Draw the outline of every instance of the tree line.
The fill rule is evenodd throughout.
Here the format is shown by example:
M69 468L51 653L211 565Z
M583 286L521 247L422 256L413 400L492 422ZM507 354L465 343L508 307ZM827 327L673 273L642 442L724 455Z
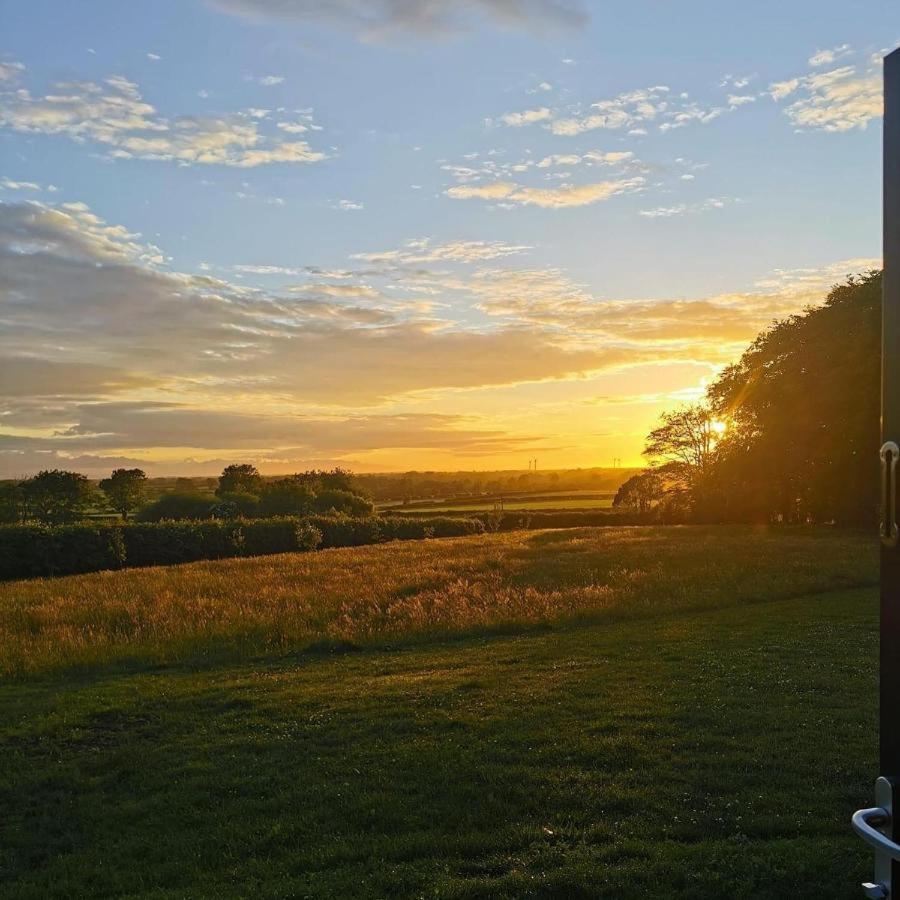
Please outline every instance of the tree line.
M80 521L95 513L110 509L126 521L133 517L143 521L260 518L338 513L356 516L371 515L374 507L349 471L338 468L328 471L313 470L273 479L265 479L252 464L234 464L224 468L212 497L195 490L178 489L164 494L152 502L147 502L148 479L144 470L119 468L95 485L82 473L58 469L41 471L27 480L0 482L0 522L10 523L35 521L45 525L63 525Z
M666 412L647 438L644 453L651 466L622 485L613 504L617 507L629 508L670 520L757 522L829 522L854 525L872 523L877 515L880 394L881 272L873 271L833 287L822 304L773 323L758 336L737 362L727 367L708 388L702 402Z

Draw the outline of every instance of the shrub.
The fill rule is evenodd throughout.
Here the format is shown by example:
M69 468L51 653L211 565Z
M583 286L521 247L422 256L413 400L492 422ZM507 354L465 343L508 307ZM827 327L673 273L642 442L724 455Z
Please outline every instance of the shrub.
M312 516L307 521L322 533L322 548L330 548L348 546L358 546L377 543L388 539L383 533L381 527L383 520L375 516L363 517L335 516Z
M240 556L243 550L243 540L242 523L225 521L183 522L173 520L153 523L141 523L122 528L125 544L125 559L129 566L167 565L206 559L216 559Z
M431 531L433 536L437 538L484 534L486 530L484 523L478 518L435 517L425 520Z
M374 507L371 501L347 490L327 488L317 493L314 500L314 507L316 511L323 514L333 512L359 517L372 515Z
M259 514L260 506L260 497L245 492L237 491L235 492L221 492L217 494L217 499L209 509L209 515L215 518L228 519L240 517L247 518L253 518Z
M263 516L292 516L305 515L312 512L315 498L314 492L301 476L296 475L272 481L266 482L261 489L260 498L260 511Z
M159 522L165 520L197 520L209 518L214 501L203 495L190 492L173 492L164 495L154 502L142 508L137 515L138 522Z
M0 578L5 579L72 574L119 568L125 564L125 546L121 527L93 524L80 524L52 527L33 525L12 525L0 527Z
M51 527L39 525L0 525L0 579L9 579L71 574L117 568L176 564L202 560L313 550L320 546L328 548L372 544L385 541L458 536L484 533L484 525L479 519L446 517L419 518L336 515L292 518L141 522L109 525L94 523Z
M244 547L244 554L250 556L263 555L316 549L322 541L322 532L311 523L291 518L276 518L243 523Z
M403 540L420 539L433 536L433 531L426 519L412 519L400 517L382 518L381 531L385 540Z

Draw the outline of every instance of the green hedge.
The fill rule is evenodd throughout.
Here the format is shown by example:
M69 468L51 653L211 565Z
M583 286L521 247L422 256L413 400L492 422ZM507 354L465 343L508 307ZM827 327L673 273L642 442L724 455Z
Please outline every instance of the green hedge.
M302 519L286 518L243 520L166 521L119 524L94 523L54 527L31 525L0 525L0 580L61 575L138 566L167 565L201 560L313 550L319 547L357 546L395 540L457 536L483 533L485 529L481 521L443 517L429 520L375 517L314 516Z
M100 570L121 568L125 563L126 551L122 528L93 523L51 527L36 525L0 525L0 579L5 579L83 573Z

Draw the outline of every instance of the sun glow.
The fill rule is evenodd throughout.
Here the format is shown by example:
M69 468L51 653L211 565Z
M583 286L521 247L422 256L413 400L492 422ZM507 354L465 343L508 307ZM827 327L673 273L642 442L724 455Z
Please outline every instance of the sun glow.
M728 426L726 422L721 420L713 420L710 425L712 431L718 436L722 436L727 430Z

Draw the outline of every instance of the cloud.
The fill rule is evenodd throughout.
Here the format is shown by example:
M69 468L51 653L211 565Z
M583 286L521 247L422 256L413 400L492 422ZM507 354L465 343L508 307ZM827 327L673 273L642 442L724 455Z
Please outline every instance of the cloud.
M443 0L210 0L211 4L223 11L259 20L320 23L348 30L366 40L375 40L410 35L421 38L439 38L464 32L481 23L504 27L542 32L548 27L577 27L586 23L587 17L583 4L577 0L468 0L464 3L448 3Z
M615 98L594 102L589 109L594 110L588 114L555 119L549 125L551 133L562 136L576 136L585 132L598 129L614 130L629 129L629 133L646 134L646 125L656 122L659 131L666 131L693 123L707 123L719 117L727 108L716 106L704 106L694 101L690 101L687 94L674 94L668 86L659 85L618 94Z
M0 83L12 81L18 79L21 73L25 71L25 65L19 62L0 62Z
M161 61L162 57L156 53L148 52L145 56L152 61Z
M39 183L27 181L16 181L4 176L0 181L0 189L19 191L32 191L41 192L45 190L52 193L58 190L54 185L49 185L45 188Z
M851 51L850 46L846 43L830 49L818 51L809 58L808 62L810 66L815 67L832 64L837 60L848 55Z
M539 169L561 166L569 167L579 165L584 162L590 165L617 165L634 160L634 153L630 151L589 151L583 155L575 154L555 154L543 157L536 165Z
M335 209L346 211L357 211L362 210L365 208L363 203L358 201L352 201L348 199L341 199L334 202L332 205Z
M551 118L552 114L549 108L545 107L541 107L536 109L528 110L522 112L506 113L500 117L502 122L508 126L519 127L538 122L545 121Z
M833 279L878 261L848 260L827 268L776 272L746 293L684 299L601 299L559 269L517 265L527 246L477 240L438 242L420 237L398 248L357 254L358 268L322 269L302 260L240 265L243 277L291 277L292 284L278 288L168 270L164 253L120 225L108 224L84 204L0 203L0 349L5 377L0 380L0 471L14 475L48 466L111 468L115 459L143 460L175 472L242 458L266 461L275 469L301 468L308 459L354 460L355 455L414 448L448 449L472 455L513 452L534 437L504 430L490 414L454 415L445 407L456 393L506 389L529 382L575 381L632 368L687 363L713 368L730 360L769 320L819 300ZM441 414L415 415L440 395Z
M260 85L268 87L279 85L285 81L285 77L277 75L267 75L265 76L256 77L249 79Z
M800 80L799 87L804 95L785 108L785 113L799 130L819 130L829 132L844 132L856 129L865 129L871 120L883 116L882 80L880 72L871 70L860 75L854 66L845 66L828 72L812 75Z
M110 157L179 162L183 165L206 164L246 167L275 163L311 163L325 159L327 154L314 150L306 141L286 141L263 134L252 112L221 117L181 117L171 120L159 116L154 107L143 99L137 85L120 76L111 76L100 84L92 82L57 83L51 93L36 98L28 90L0 93L0 126L19 132L65 136L77 142L91 141L107 148Z
M455 199L482 199L501 200L510 204L555 209L588 205L608 199L618 194L632 192L642 189L645 180L641 177L636 177L581 185L565 185L555 189L547 188L525 187L508 182L500 182L489 185L477 186L455 186L446 190L444 194Z
M649 218L667 218L691 213L702 212L722 208L737 201L730 198L719 197L709 198L700 202L688 204L680 204L668 207L662 206L650 209L640 210L639 215Z
M525 245L513 245L500 241L455 241L434 245L428 237L409 241L399 250L359 253L353 254L352 258L374 263L415 264L430 262L457 262L468 263L488 261L523 253L532 248Z
M870 121L883 116L883 92L880 60L876 55L867 60L864 68L851 64L824 71L817 71L770 84L768 93L777 103L791 98L791 102L784 107L784 112L799 131L847 132L856 129L865 129ZM849 46L845 44L830 50L818 52L809 59L809 64L815 68L827 65L851 53Z

